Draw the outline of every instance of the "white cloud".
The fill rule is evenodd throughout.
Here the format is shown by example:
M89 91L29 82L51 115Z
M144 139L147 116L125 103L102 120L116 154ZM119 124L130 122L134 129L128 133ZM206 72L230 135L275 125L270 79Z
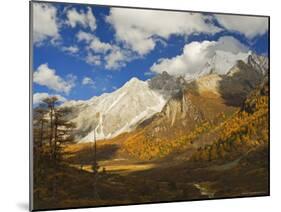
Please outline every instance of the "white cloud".
M34 3L33 6L33 39L35 44L39 44L46 39L50 39L55 40L59 38L60 37L59 32L59 25L57 19L57 9L53 6L51 4L43 3Z
M93 34L82 31L79 31L76 36L79 42L80 41L84 41L88 44L89 44L88 48L97 53L106 53L113 48L114 45L112 45L109 43L104 42L100 41L100 39L94 35Z
M167 39L173 34L179 35L183 35L187 36L191 34L198 33L209 33L213 34L221 30L210 22L210 17L197 13L176 12L162 11L154 11L150 10L117 8L112 8L110 11L110 15L106 19L114 28L116 32L116 36L117 40L125 42L125 44L133 50L141 55L144 55L153 50L156 44L156 39L158 39L153 36L158 36Z
M115 70L125 66L127 61L128 63L132 58L132 53L128 50L124 48L122 50L119 46L112 44L100 41L100 39L94 35L83 31L79 31L76 36L78 40L78 41L82 42L83 41L88 45L86 48L88 51L85 61L90 64L97 65L101 65L103 60L106 69L113 70ZM92 53L94 52L95 54Z
M218 72L228 71L231 65L236 62L237 59L245 57L248 53L248 48L242 44L237 40L232 37L226 36L221 38L217 41L207 41L207 40L200 42L195 41L185 45L182 54L172 58L163 58L161 59L151 67L151 71L158 73L165 71L172 75L184 75L188 78L192 78L192 76L196 76L206 69L207 70L210 62L214 62L216 64L216 68ZM215 62L211 60L215 58Z
M70 91L75 85L75 81L76 77L72 75L68 75L66 80L62 79L60 76L56 75L56 71L55 70L48 67L48 64L41 64L34 73L33 75L34 79L34 82L40 85L48 87L48 88L56 91L61 92L68 94Z
M100 65L101 63L101 57L99 55L95 55L89 52L88 53L88 54L85 59L86 62L91 65Z
M79 50L80 49L76 46L68 46L66 47L67 46L63 47L62 46L62 50L71 54L77 53Z
M82 85L94 85L94 81L89 77L84 77L82 81Z
M67 19L67 24L71 26L73 28L77 26L78 25L80 25L85 28L89 27L93 32L96 28L96 20L94 16L90 7L87 7L87 12L83 12L83 11L78 12L77 10L73 8L73 9L67 11L67 16L66 14L68 21Z
M55 95L51 95L47 93L36 93L34 94L33 95L33 104L36 105L42 103L43 100L47 98L52 96L56 96L57 97L59 102L65 102L66 100L66 98L62 96L57 94Z
M268 31L268 19L265 17L244 16L236 15L215 15L215 17L219 23L220 24L226 29L231 31L235 31L239 32L243 34L248 38L251 39L255 37L255 36L262 35L267 31Z
M105 53L112 49L112 46L108 43L102 42L98 39L100 38L94 37L92 41L91 42L89 47L95 52L100 53Z
M79 42L80 41L85 41L86 43L90 43L91 40L92 42L94 35L83 31L79 31L76 35L76 36Z
M104 61L105 59L105 68L111 70L116 70L121 68L122 67L126 66L126 63L132 60L134 57L131 52L125 49L121 49L120 47L116 46L114 46L109 53L105 56Z

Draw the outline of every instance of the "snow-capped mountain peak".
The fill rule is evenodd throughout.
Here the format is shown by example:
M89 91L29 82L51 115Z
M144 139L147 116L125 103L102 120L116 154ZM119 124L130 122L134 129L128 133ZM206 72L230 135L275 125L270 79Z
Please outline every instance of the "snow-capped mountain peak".
M236 53L223 51L217 49L214 53L206 63L202 66L201 71L188 73L184 76L187 81L191 81L197 79L202 76L210 74L226 75L232 68L236 66L238 61L242 61L251 66L257 71L263 74L267 73L268 67L268 58L264 56L259 56L254 53L250 51L246 52L240 52Z
M251 55L251 53L250 51L246 53L242 52L240 52L236 54L235 53L218 50L214 53L214 55L205 65L199 75L201 76L207 74L214 72L215 73L222 75L226 74L232 67L236 65L237 61L241 60L245 62L247 62L249 55Z
M127 82L119 89L111 93L107 93L97 97L94 97L87 101L81 101L77 102L75 101L67 102L63 105L72 107L73 113L71 120L77 124L77 130L79 134L76 141L83 142L88 142L93 141L95 131L97 140L115 137L124 132L128 132L135 128L138 124L156 113L161 111L166 102L162 95L149 88L148 83L135 78L133 78Z

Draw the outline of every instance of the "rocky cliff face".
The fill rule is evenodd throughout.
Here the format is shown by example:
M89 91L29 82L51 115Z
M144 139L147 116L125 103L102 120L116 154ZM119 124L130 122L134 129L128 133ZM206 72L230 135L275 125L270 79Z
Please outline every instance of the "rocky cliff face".
M248 59L248 63L253 69L262 74L265 75L268 73L269 64L268 57L262 56L260 56L256 54L252 54L250 55L249 55Z
M149 88L156 91L160 93L167 99L168 99L183 90L186 85L186 82L184 78L182 77L175 77L170 75L165 71L161 72L163 73L157 75L153 78L148 81Z

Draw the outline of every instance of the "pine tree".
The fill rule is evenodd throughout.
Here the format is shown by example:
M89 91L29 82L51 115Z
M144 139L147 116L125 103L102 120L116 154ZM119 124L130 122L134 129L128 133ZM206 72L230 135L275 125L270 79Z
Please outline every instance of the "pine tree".
M43 147L46 136L44 136L46 132L46 128L45 126L47 122L46 117L47 112L46 108L40 106L34 109L33 118L33 153L34 151L33 157L34 167L33 171L34 175L34 182L36 194L36 198L40 200L40 190L39 188L41 184L44 174L43 170L44 166L44 151Z
M49 112L49 147L50 159L53 159L51 158L52 156L53 143L54 131L54 117L55 107L58 103L58 98L54 96L53 97L49 97L44 99L43 102L48 108L49 109L48 114Z
M67 115L71 113L71 109L66 107L62 107L64 108L59 108L55 109L53 124L54 126L54 139L52 153L52 158L54 159L55 163L59 163L61 159L62 150L62 146L68 144L72 143L74 140L74 133L73 133L76 126L73 122L70 122L66 119Z
M49 97L44 99L42 104L37 107L34 113L34 146L39 147L40 151L34 151L34 155L38 158L44 157L44 160L40 160L38 163L38 167L40 166L45 173L44 179L46 179L47 174L50 181L50 189L52 194L52 198L56 198L58 190L59 182L59 175L62 164L62 146L74 141L74 134L73 134L75 126L72 122L67 121L67 115L72 111L68 108L59 106L58 97Z

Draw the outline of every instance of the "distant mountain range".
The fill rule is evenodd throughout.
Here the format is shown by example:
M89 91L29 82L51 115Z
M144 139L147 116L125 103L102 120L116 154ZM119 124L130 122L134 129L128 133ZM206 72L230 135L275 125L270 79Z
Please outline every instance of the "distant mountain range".
M77 135L76 140L79 142L90 142L94 140L94 131L98 140L112 138L125 132L131 132L141 127L147 129L146 133L153 137L156 132L163 137L169 137L193 127L204 120L212 120L220 112L229 112L241 105L247 96L265 77L268 71L268 58L250 53L243 53L235 55L217 52L214 56L205 66L203 70L195 75L189 76L172 76L164 71L148 81L142 81L136 78L133 78L116 91L98 96L85 101L68 101L62 105L72 108L73 112L70 116L69 119L77 124ZM176 126L177 130L169 130L170 128Z

